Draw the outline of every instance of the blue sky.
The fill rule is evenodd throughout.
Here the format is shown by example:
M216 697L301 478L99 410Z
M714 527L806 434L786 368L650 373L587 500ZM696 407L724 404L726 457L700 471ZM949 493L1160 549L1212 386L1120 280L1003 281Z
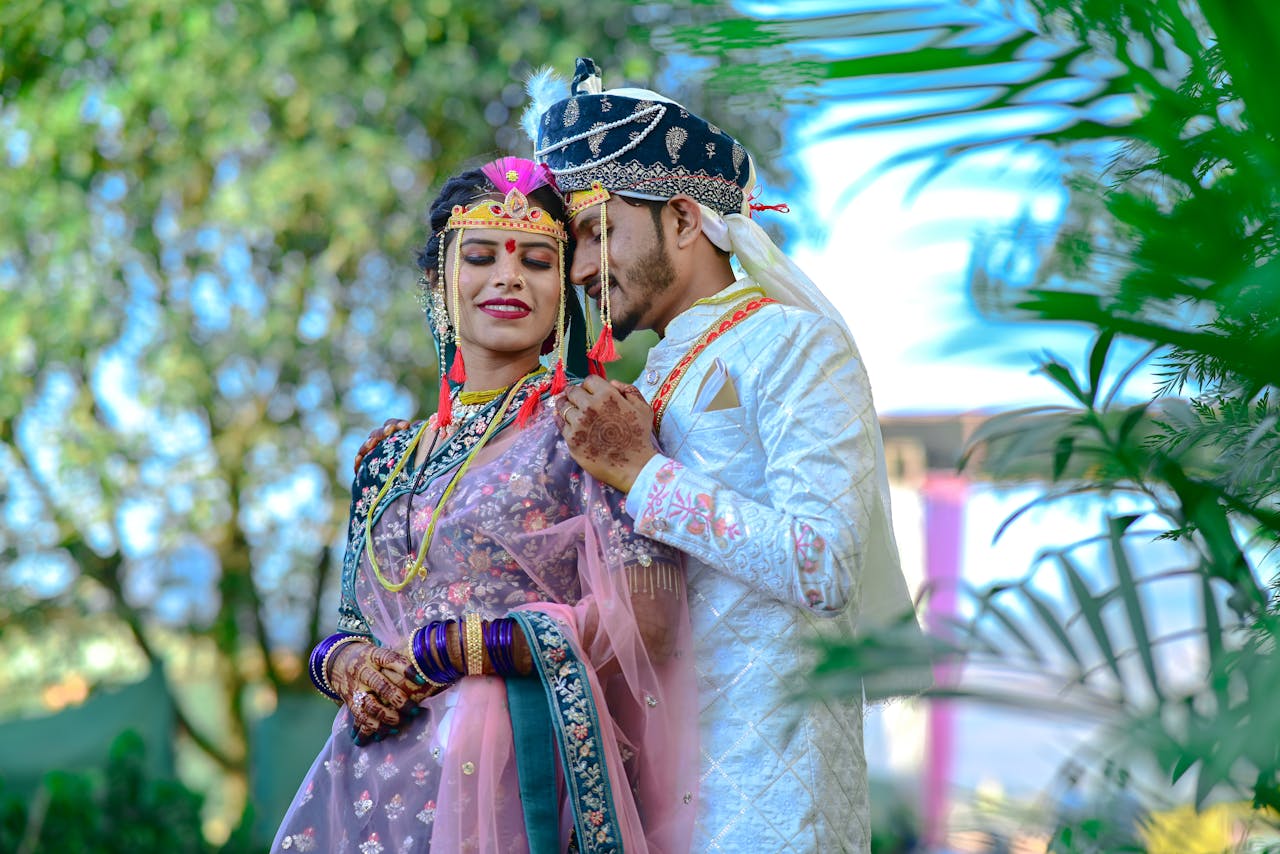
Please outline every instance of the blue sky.
M1093 98L1110 72L1096 58L1071 64L1073 78L1040 85L992 111L977 111L1014 83L1045 71L1044 61L1069 49L1071 44L1037 38L1022 45L1014 58L958 70L836 79L788 93L795 102L784 132L785 155L800 179L794 188L762 187L760 202L790 204L790 216L765 213L763 222L779 226L789 234L785 248L843 312L863 353L881 414L959 412L1065 402L1045 379L1032 373L1037 359L1047 348L1078 365L1088 345L1088 330L984 320L973 307L967 285L975 238L998 233L1022 219L1051 232L1066 203L1060 154L1045 144L1008 145L945 161L945 170L936 157L886 169L885 163L907 152L969 140L1015 136L1064 127L1085 116L1105 121L1123 121L1135 106L1120 96ZM772 21L836 14L832 39L817 38L812 24L790 31L801 54L834 59L903 55L924 46L992 45L1027 32L1026 9L1005 0L965 0L931 5L913 0L798 0L786 3L738 0L736 10ZM1149 393L1153 385L1147 376L1131 385L1134 396ZM883 124L937 110L943 118ZM857 24L847 15L860 11L873 13Z
M1061 354L1069 364L1083 364L1090 331L1058 325L990 321L976 311L967 285L977 237L1002 231L1023 216L1048 229L1059 219L1066 198L1048 150L1042 147L1015 153L1002 149L976 154L916 187L928 164L907 165L879 172L875 165L915 142L910 132L818 139L802 146L796 157L804 179L803 200L788 199L794 215L821 221L822 232L807 231L788 242L787 250L841 310L854 334L870 374L878 408L882 415L917 413L938 414L1068 402L1044 377L1034 373L1036 361L1046 350ZM1130 387L1134 394L1150 393L1152 381L1139 377ZM857 192L849 196L850 175L860 182ZM763 199L775 202L766 189Z

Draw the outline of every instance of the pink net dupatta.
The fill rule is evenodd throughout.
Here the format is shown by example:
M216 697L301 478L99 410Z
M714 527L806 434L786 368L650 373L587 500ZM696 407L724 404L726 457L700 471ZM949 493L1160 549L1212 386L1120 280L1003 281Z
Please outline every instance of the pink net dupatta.
M685 852L691 843L697 779L696 695L681 559L677 553L634 534L620 494L586 476L568 456L545 413L524 431L509 431L472 466L477 482L499 483L519 499L517 511L485 520L484 533L504 552L517 558L539 597L509 610L524 631L534 655L536 677L507 684L508 703L521 707L515 693L540 704L555 741L539 751L543 760L554 757L555 774L545 779L506 781L501 792L474 792L478 804L510 803L513 788L556 798L555 852L573 833L582 852ZM513 745L504 767L519 763L519 732L512 734L510 716L487 731L472 727L462 738ZM553 504L556 484L571 484L575 505L566 517L539 500L547 487ZM438 812L432 846L454 838L445 810ZM539 843L539 828L529 828L531 846ZM484 497L502 503L502 488Z
M698 780L697 704L682 564L678 553L635 534L619 493L592 480L570 458L545 406L525 430L506 429L478 455L441 509L421 576L394 593L377 582L363 555L354 583L354 598L378 643L404 649L414 630L429 621L476 613L487 619L515 616L530 640L539 672L532 678L469 677L422 704L425 711L394 737L359 749L350 745L348 713L340 710L334 732L294 802L277 839L279 849L337 850L345 845L357 851L523 852L542 838L561 853L573 836L580 851L684 854L691 844ZM451 474L425 478L425 488L413 489L414 466L405 466L405 489L392 492L368 534L381 569L395 579L404 579ZM516 692L540 701L557 749L536 779L522 779L507 684ZM533 836L527 834L521 786L554 799Z

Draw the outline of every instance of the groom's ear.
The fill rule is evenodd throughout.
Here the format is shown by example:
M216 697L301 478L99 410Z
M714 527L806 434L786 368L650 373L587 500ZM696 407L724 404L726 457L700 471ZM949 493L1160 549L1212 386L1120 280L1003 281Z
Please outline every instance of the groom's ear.
M668 200L667 206L673 215L675 226L675 245L679 248L683 249L693 245L702 234L702 212L698 203L686 194L679 194Z

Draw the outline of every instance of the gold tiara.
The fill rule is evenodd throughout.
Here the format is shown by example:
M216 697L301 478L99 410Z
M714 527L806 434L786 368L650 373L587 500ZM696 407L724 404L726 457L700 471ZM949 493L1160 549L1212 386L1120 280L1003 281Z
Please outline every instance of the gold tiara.
M611 196L608 190L606 190L600 181L594 181L589 188L570 192L566 199L566 213L567 219L572 220L576 215L593 206L607 201Z
M546 235L563 243L567 241L567 234L562 224L553 218L542 208L531 206L526 196L517 189L510 189L502 202L481 202L468 209L461 205L456 205L446 225L447 231L465 228L492 228L513 230Z

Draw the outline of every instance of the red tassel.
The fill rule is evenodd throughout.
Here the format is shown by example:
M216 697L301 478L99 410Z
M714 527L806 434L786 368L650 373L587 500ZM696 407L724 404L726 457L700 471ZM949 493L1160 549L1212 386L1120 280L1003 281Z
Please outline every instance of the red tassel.
M588 370L589 374L601 377L607 379L607 373L603 363L593 358L588 357Z
M751 194L747 200L749 208L748 214L749 218L754 218L754 213L767 210L782 213L790 213L789 207L786 203L772 205L768 205L756 203L755 200L758 197L760 188L758 186L753 189Z
M615 346L611 323L603 326L600 334L595 343L589 352L588 357L603 363L618 360L618 355Z
M554 373L549 386L549 392L552 397L563 392L567 386L567 379L563 359L557 361Z
M466 382L466 373L462 350L455 346L455 353L447 375L449 381L454 384L460 385Z
M442 378L440 384L438 406L436 416L436 429L442 429L451 425L453 420L452 415L452 405L450 391L448 382Z
M790 212L789 206L784 203L780 204L769 205L759 204L750 204L749 208L751 213L763 211L774 211L785 214Z
M540 407L542 396L548 388L548 383L544 382L532 390L519 409L516 419L516 424L519 429L524 429L536 415Z

